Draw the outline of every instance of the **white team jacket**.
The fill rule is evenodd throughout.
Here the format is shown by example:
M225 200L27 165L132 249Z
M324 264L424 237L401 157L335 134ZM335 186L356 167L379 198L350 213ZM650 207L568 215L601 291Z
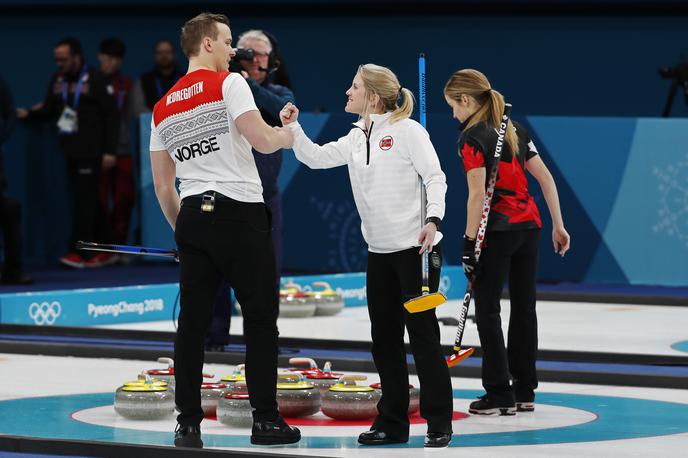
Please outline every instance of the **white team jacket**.
M418 237L422 226L419 175L423 178L427 194L427 216L443 217L445 210L446 177L442 171L436 152L425 129L415 121L407 119L389 123L390 113L379 115L371 115L372 126L370 130L368 151L363 120L359 120L345 137L321 146L312 142L297 122L289 125L294 135L294 151L298 160L315 170L347 165L355 201L362 222L361 231L372 253L389 253L419 246ZM438 232L434 241L435 245L441 240L442 234Z

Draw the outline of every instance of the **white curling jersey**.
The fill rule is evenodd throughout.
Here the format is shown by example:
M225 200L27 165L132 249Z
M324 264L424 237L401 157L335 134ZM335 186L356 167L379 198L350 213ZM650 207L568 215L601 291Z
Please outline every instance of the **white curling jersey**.
M151 125L150 151L167 150L176 165L176 175L180 180L180 198L211 191L215 191L240 202L263 202L262 187L249 142L239 132L234 121L241 115L252 110L258 110L249 87L244 78L240 74L201 69L191 72L180 79L154 107Z

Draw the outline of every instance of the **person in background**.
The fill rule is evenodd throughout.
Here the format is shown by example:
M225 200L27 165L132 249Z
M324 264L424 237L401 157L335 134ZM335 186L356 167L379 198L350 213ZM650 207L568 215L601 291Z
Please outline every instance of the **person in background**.
M69 252L60 258L60 262L73 268L83 268L93 256L88 252L80 253L75 250L75 242L80 241L92 241L96 240L99 188L104 156L114 155L117 148L120 120L115 100L108 91L108 83L103 75L85 62L80 41L70 37L59 41L53 51L58 70L49 81L47 93L42 104L31 109L17 108L17 117L28 121L37 120L56 120L60 146L65 156L72 197L72 230Z
M98 232L98 241L106 243L126 244L128 240L129 224L134 203L134 186L132 150L129 136L127 107L132 85L131 80L120 72L126 49L124 44L119 38L107 38L100 43L98 58L101 72L107 83L107 91L114 98L120 117L119 140L114 154L107 154L103 156L99 195L100 213ZM118 262L118 254L101 252L95 255L86 263L86 267L97 267Z
M22 263L21 214L21 206L18 201L5 195L6 185L6 179L2 160L3 146L8 139L13 129L16 117L15 109L9 88L4 80L0 77L0 227L3 233L4 261L0 276L0 284L33 284L33 279L23 271Z
M151 112L154 106L158 101L183 75L176 62L176 47L172 42L166 39L161 39L154 46L154 63L153 68L150 72L143 73L135 83L132 90L131 97L130 113L135 117L145 112Z
M152 70L141 74L132 87L128 102L128 110L130 133L129 137L136 151L144 151L147 146L147 138L141 138L140 119L142 114L152 112L154 106L158 101L184 74L176 64L176 46L171 40L161 39L153 47L153 66ZM135 179L136 183L140 183L140 175L136 175ZM141 235L137 230L134 237L138 240ZM137 220L141 221L143 215L139 214ZM141 167L136 167L136 172L140 171Z
M275 51L273 42L262 30L249 30L240 35L237 44L237 48L252 49L254 58L250 60L239 60L239 64L243 69L242 76L246 79L262 118L270 126L281 126L279 115L281 109L287 102L295 102L293 92L286 87L269 82L276 69L277 62L274 56ZM282 211L282 196L278 186L278 181L282 160L282 149L270 155L265 155L253 149L253 155L263 188L263 198L272 215L272 230L271 234L275 253L276 286L278 290L281 273L283 248L282 229L283 216ZM206 351L222 351L229 342L229 332L231 317L230 283L223 281L216 296L212 322L206 341Z

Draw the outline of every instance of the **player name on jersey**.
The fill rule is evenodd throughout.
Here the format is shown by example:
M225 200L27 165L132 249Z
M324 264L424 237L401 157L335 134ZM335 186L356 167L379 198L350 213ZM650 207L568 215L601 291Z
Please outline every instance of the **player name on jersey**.
M166 101L166 105L169 105L175 102L186 100L202 92L203 92L203 81L200 81L190 86L173 92L167 95Z

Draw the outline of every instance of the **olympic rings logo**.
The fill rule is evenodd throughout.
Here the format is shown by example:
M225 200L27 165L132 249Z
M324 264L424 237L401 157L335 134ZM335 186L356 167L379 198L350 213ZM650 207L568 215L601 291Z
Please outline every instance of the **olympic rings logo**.
M46 302L39 303L35 302L30 305L28 311L29 317L33 320L36 325L53 325L61 313L61 304L57 301L50 302L52 303Z
M449 276L448 275L444 275L440 277L439 286L439 292L446 294L446 292L450 289L451 285L451 281Z

